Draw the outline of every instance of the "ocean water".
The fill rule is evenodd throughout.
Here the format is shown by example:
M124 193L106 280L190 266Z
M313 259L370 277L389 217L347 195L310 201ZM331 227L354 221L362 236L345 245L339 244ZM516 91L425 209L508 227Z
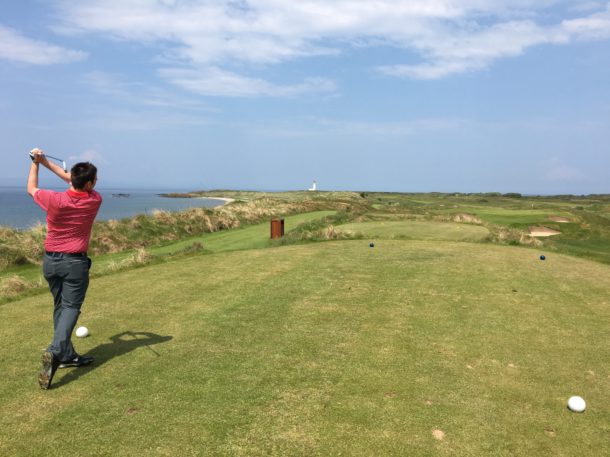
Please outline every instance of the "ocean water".
M103 196L103 202L96 220L120 219L141 214L149 214L156 209L171 211L178 211L193 207L213 207L221 205L224 201L213 199L185 198L171 198L161 197L156 194L171 192L171 191L118 190L102 190L97 190ZM19 229L26 229L39 223L45 223L46 214L33 200L22 187L0 187L0 226L6 226ZM112 196L118 193L129 193L129 198L117 198Z

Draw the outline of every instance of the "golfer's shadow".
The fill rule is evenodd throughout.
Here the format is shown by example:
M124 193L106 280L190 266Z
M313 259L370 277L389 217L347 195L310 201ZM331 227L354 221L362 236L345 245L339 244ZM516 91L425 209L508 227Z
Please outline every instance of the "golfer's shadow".
M169 341L174 337L170 336L163 336L148 332L137 332L127 331L110 337L110 342L98 345L86 354L95 358L93 363L84 367L61 369L57 371L56 378L63 371L71 370L68 373L52 384L54 388L60 387L73 381L103 365L112 359L121 356L141 347L145 347L151 352L151 356L156 358L161 356L151 346Z

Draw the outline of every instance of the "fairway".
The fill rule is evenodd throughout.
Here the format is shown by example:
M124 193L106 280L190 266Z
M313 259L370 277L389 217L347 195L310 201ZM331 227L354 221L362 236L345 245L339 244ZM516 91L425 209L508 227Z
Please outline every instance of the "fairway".
M74 342L79 351L96 356L96 364L89 368L59 370L51 390L41 392L36 383L39 355L50 339L51 298L44 294L2 305L1 337L5 348L0 364L4 376L0 388L0 456L178 456L334 456L478 456L599 456L607 452L610 429L610 349L605 342L610 331L610 266L562 255L549 255L543 263L531 249L470 243L386 240L369 249L367 241L343 241L191 256L93 279L79 324L88 325L92 336ZM581 395L589 406L584 414L569 413L565 403L570 395Z
M384 221L382 222L370 222L343 224L336 227L339 232L351 232L360 233L369 238L394 239L437 240L440 241L476 241L485 239L489 235L489 231L484 227L475 225L446 222L424 221Z

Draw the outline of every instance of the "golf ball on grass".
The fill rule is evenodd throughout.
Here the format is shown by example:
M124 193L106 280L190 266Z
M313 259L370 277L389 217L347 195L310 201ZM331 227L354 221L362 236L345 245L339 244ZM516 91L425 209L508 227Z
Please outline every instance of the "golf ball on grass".
M82 326L77 328L75 333L77 337L82 338L86 337L89 335L89 331L87 327Z
M569 398L568 403L568 407L571 411L581 413L585 411L586 405L585 401L582 397L578 396L573 396Z

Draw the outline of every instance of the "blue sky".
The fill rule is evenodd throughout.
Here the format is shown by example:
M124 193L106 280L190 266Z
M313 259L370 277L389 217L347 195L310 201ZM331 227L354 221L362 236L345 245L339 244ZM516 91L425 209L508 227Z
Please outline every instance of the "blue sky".
M509 0L307 0L207 1L185 0L28 0L3 2L0 9L0 127L2 163L0 185L22 185L28 171L27 152L35 146L72 163L89 159L99 166L100 187L200 189L226 188L270 190L306 189L315 178L320 189L399 191L517 192L543 194L568 193L609 193L610 146L610 3L606 1ZM56 183L43 171L42 185Z

